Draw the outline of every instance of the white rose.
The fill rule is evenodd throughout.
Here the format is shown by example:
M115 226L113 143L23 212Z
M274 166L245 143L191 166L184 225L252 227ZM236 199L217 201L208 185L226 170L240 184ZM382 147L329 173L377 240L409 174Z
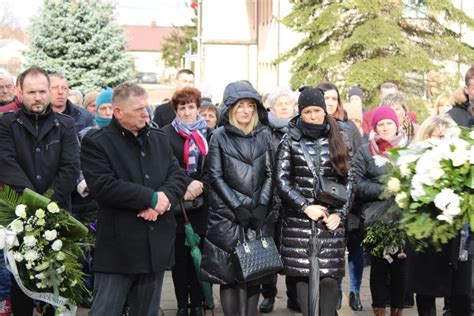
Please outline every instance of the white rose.
M417 201L426 194L426 193L423 187L423 184L419 183L413 183L412 181L412 188L410 192L410 194L413 200Z
M52 202L48 204L47 208L50 213L58 213L60 210L58 206L55 202Z
M391 177L387 183L387 187L390 192L395 193L396 193L400 191L400 183L399 179L395 178L396 177Z
M61 250L62 246L62 241L60 239L56 239L58 240L55 240L51 246L51 247L54 251L58 251Z
M33 231L33 226L29 224L26 224L24 228L26 232L30 232Z
M43 236L46 240L51 241L55 239L56 239L57 235L58 235L56 230L52 229L54 230L46 230L44 234L43 235Z
M436 196L434 200L435 206L443 212L443 215L454 216L459 215L461 211L460 208L460 196L455 193L452 189L446 188L439 192Z
M472 139L474 139L474 131L472 131L469 133L469 137Z
M26 251L24 255L24 259L29 262L29 263L31 267L31 261L37 260L38 259L38 255L37 251L31 249L27 251ZM29 267L28 269L30 269Z
M65 267L63 264L62 266L56 269L56 272L59 274L63 273L65 271Z
M469 160L471 165L474 164L474 146L471 146L470 150L469 153L470 151L469 158L470 156Z
M11 228L15 233L19 233L23 232L23 222L21 220L17 219L11 223Z
M437 219L441 221L445 221L449 223L449 224L453 224L453 217L448 215L442 214L441 214L437 216Z
M403 164L401 165L400 166L400 172L402 176L407 178L411 175L412 171L409 166L408 164Z
M37 220L37 225L40 226L44 226L45 225L45 221L44 218L41 218Z
M35 275L36 278L40 280L44 279L45 278L45 274L43 273L39 273Z
M21 253L20 252L16 252L15 251L14 256L15 261L19 262L23 261L23 257Z
M43 219L45 216L45 211L42 209L37 209L35 213L35 216L39 219Z
M407 207L407 200L408 196L407 195L405 192L401 192L395 196L395 201L398 206L403 209Z
M445 173L444 171L438 163L438 166L436 167L431 168L429 172L429 176L434 180L440 179L441 177L445 175Z
M34 268L34 270L39 272L44 270L48 268L49 267L49 263L47 262L48 261L44 262L38 265Z
M56 258L57 260L62 261L65 259L65 255L64 253L60 251L56 256Z
M24 237L23 240L24 245L28 247L34 247L36 245L37 241L37 240L34 236L30 235L28 235Z
M16 216L21 218L26 219L27 215L26 210L26 205L21 204L17 206L16 205L15 212Z

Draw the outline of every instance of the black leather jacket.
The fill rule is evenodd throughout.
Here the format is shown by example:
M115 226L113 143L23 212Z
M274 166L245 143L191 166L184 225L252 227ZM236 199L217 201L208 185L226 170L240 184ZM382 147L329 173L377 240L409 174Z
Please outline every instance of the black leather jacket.
M303 212L307 206L319 203L313 198L314 188L314 178L307 164L302 150L299 141L303 139L313 160L319 159L319 163L314 163L315 167L319 165L319 171L323 176L347 185L349 193L351 188L348 176L342 177L337 175L330 162L328 142L329 129L317 140L305 137L297 127L296 122L300 117L296 117L289 123L289 132L283 138L277 151L275 175L277 191L283 201L281 253L284 265L285 274L291 276L308 276L310 265L307 252L308 242L311 237L311 220ZM316 237L321 241L322 246L319 258L321 277L341 278L344 274L345 229L344 224L348 209L347 202L341 209L328 208L329 214L336 213L341 217L341 223L338 228L332 231L327 230L323 225L318 225Z
M239 239L239 226L234 212L237 207L242 206L250 210L260 205L268 206L271 198L272 184L272 159L269 149L269 131L267 126L261 123L248 135L228 123L228 110L238 99L251 98L257 101L260 120L262 122L266 113L259 96L255 90L247 88L247 84L239 82L232 84L230 93L231 95L224 98L224 126L214 131L211 138L207 160L209 178L211 186L208 193L209 205L209 215L206 238L204 242L201 270L203 279L212 283L231 284L235 283L235 277L231 254Z

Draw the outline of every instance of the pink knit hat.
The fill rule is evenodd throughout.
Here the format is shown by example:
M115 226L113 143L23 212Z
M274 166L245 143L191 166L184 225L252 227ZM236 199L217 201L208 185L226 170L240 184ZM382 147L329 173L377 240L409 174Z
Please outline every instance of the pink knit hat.
M395 122L396 126L399 127L399 123L398 118L396 113L391 107L387 106L378 106L373 113L372 120L372 128L374 131L376 127L378 122L385 119L390 119Z

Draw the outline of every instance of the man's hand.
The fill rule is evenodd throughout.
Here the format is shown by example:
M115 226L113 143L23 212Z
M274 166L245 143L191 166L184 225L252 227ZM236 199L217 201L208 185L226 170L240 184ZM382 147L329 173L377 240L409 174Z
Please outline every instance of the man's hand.
M154 209L154 211L158 213L158 215L163 215L166 211L170 209L171 205L169 200L165 194L165 193L161 192L157 192L158 194L158 202Z
M335 230L339 225L341 221L341 218L336 214L332 214L323 220L323 221L328 229L331 230Z
M142 211L140 211L137 215L137 217L140 217L148 221L156 221L159 215L154 209L150 208L147 209Z
M320 205L309 205L304 211L304 212L308 217L314 221L317 221L321 219L325 220L327 217L327 207Z
M184 196L184 200L190 201L193 200L203 193L204 186L202 182L197 180L193 180L188 186L186 192Z

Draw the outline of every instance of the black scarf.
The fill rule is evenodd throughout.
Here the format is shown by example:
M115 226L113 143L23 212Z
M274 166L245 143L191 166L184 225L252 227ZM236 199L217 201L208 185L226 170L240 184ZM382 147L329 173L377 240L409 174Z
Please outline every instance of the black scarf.
M325 132L327 124L326 120L326 118L322 124L316 124L308 123L304 122L300 117L297 122L297 126L301 131L304 136L316 139L320 138L323 133Z

